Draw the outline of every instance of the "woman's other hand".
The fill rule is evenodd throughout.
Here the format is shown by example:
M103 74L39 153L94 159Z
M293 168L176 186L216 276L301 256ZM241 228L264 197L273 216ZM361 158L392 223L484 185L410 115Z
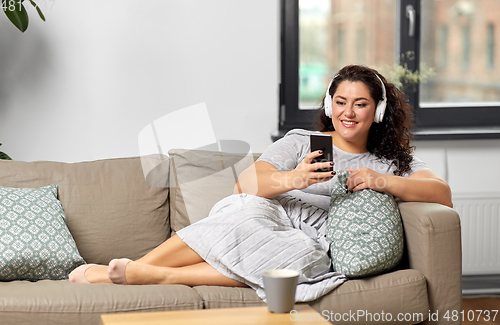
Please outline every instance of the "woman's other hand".
M346 183L348 191L355 192L364 189L371 189L379 192L383 192L386 190L387 182L387 175L382 174L365 167L357 169L353 169L347 168L346 171L351 172Z
M411 202L422 202L437 203L453 207L450 185L445 181L429 170L420 170L413 173L407 177L381 174L365 167L358 169L346 169L350 174L347 183L348 190L355 192L367 188L382 192L387 192L404 201Z

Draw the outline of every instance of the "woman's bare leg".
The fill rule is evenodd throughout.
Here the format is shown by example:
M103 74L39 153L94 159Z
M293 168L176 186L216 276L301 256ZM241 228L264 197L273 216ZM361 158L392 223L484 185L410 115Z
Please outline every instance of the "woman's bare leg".
M168 267L156 266L134 262L130 262L127 266L125 272L126 280L128 285L155 284L183 284L191 286L204 285L229 286L232 287L246 287L246 285L238 281L229 278L223 275L207 263L203 262L191 265L180 267Z
M175 267L187 266L204 262L204 260L181 239L176 234L141 258L137 260L137 262L156 266Z
M176 235L174 235L166 241L141 258L137 260L137 262L154 266L169 267L180 267L192 265L204 262L202 258L183 241ZM112 283L107 274L107 266L97 265L87 269L85 273L85 278L91 283Z

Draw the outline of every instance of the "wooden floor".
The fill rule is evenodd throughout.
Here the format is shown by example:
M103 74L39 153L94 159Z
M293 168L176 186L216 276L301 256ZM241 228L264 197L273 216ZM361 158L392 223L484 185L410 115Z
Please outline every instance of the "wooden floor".
M473 298L465 297L462 304L462 313L457 316L463 319L462 325L478 324L500 325L500 297L477 298Z

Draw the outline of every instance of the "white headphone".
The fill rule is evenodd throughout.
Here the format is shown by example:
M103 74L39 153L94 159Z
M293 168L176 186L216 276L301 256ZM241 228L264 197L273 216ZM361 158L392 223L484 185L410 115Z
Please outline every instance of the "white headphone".
M378 102L375 113L374 118L374 122L377 123L382 122L387 104L386 88L383 82L379 76L376 73L375 75L380 82L381 82L383 95L382 94L382 99ZM325 94L324 103L325 115L331 118L332 114L332 96L329 94L330 88L333 82L338 75L337 73L330 82Z

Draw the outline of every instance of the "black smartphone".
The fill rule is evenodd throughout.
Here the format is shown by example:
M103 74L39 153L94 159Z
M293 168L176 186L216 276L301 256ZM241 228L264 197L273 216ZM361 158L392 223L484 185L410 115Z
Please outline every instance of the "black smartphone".
M313 158L313 162L333 162L333 150L332 137L329 135L320 135L312 134L310 136L310 140L311 152L319 150L323 151L322 155L314 159ZM315 171L322 172L333 171L333 167L328 168L323 168Z

